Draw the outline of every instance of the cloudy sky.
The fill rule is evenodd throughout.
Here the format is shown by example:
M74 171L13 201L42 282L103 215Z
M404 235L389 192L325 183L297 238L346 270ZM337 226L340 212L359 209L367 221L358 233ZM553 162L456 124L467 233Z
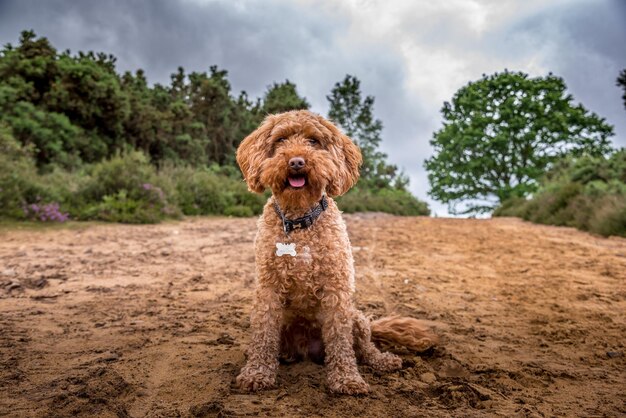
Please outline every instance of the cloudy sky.
M40 35L48 37L58 49L103 51L117 56L119 71L144 69L150 82L168 83L170 74L180 65L188 71L205 71L213 64L227 70L235 92L245 89L251 97L260 96L273 81L291 80L312 105L314 111L327 114L326 96L334 84L348 74L356 75L362 82L362 92L376 97L375 114L384 124L383 150L410 175L413 194L428 201L436 214L445 215L445 206L427 198L428 182L422 163L431 153L429 141L442 122L439 111L443 102L450 99L456 90L470 81L505 68L524 71L536 76L552 72L564 78L574 98L615 126L614 144L626 147L626 113L615 81L620 70L626 67L626 0L417 0L413 1L343 0L259 0L255 1L163 0L146 1L0 0L0 43L16 43L21 29L33 29Z

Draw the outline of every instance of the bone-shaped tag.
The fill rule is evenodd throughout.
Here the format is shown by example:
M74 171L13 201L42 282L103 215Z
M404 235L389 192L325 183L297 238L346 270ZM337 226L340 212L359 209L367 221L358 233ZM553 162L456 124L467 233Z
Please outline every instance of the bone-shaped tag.
M290 255L293 257L297 256L296 255L296 248L295 250L296 244L294 243L287 244L281 243L276 243L276 249L277 247L276 254L277 256Z

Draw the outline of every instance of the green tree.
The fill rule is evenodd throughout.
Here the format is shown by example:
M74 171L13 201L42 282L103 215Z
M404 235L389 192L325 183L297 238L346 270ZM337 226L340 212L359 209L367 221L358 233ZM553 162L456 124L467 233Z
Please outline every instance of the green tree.
M37 38L33 31L23 31L19 39L19 45L15 48L8 43L0 53L0 79L4 88L11 88L15 90L15 100L25 100L37 105L41 103L46 93L50 90L51 84L58 75L57 52L46 38Z
M205 73L193 73L189 75L188 103L194 119L199 125L204 127L204 132L207 142L206 152L209 162L215 162L219 164L233 163L235 150L239 143L253 128L250 124L250 115L246 114L253 105L247 98L246 92L242 92L237 99L231 96L231 89L226 70L218 70L217 66L210 66L210 76Z
M396 187L404 190L408 182L406 177L398 173L397 166L386 163L387 155L379 150L381 140L382 122L373 116L374 96L366 96L363 100L360 89L360 82L355 76L347 75L343 81L336 83L327 99L330 105L329 118L338 124L348 136L354 140L360 148L363 156L363 164L361 170L361 179L368 187L377 188L383 188Z
M263 112L267 114L271 114L294 110L309 109L310 105L305 98L299 96L296 89L296 85L288 80L282 83L275 83L267 88L263 101Z
M104 54L89 53L72 56L67 53L61 54L57 60L60 75L51 83L50 90L44 95L44 105L47 110L64 114L74 124L82 128L89 135L89 142L86 149L80 149L82 160L89 162L93 162L112 155L116 152L124 148L124 124L129 115L130 110L127 96L122 90L119 77L115 70L115 58Z
M34 153L39 167L50 164L74 167L83 162L97 161L124 147L124 131L123 126L129 111L127 97L121 90L118 76L115 70L115 57L106 54L82 53L74 56L67 52L59 54L45 37L37 38L33 31L23 31L17 48L7 44L0 52L0 121L4 121L12 130L13 136L25 145L35 145Z
M622 96L624 103L625 109L626 107L626 69L624 69L620 74L617 80L617 86L622 88L624 92Z
M584 108L581 104L574 104L572 96L566 93L566 85L562 79L551 74L545 77L530 78L522 72L505 72L487 76L460 89L453 97L451 103L445 102L442 110L444 125L434 136L430 142L434 149L434 155L425 161L431 188L428 194L437 200L448 203L451 213L465 213L488 212L510 197L527 195L537 189L539 178L559 159L567 155L575 156L586 155L598 156L607 154L611 150L608 138L613 135L613 127L602 118ZM465 201L465 208L459 211L456 205Z
M241 140L259 124L263 114L259 100L253 103L243 91L237 97L232 94L226 71L211 67L209 72L195 72L187 75L182 67L173 75L170 86L149 86L142 70L121 76L116 72L114 56L101 53L58 53L44 36L39 38L31 31L24 31L17 46L7 45L0 51L0 121L11 130L12 137L26 145L33 145L33 154L40 169L53 164L73 169L85 162L96 162L127 149L138 149L149 155L153 163L159 165L166 160L198 166L214 163L234 164L234 151ZM288 94L290 89L295 93L295 86L287 81L269 94L268 105L278 106L281 100L292 100Z
M135 75L126 71L121 80L122 88L129 99L130 113L128 118L124 122L124 129L126 140L132 148L141 150L145 153L151 155L150 150L158 140L160 132L160 124L164 117L164 112L160 112L153 103L151 90L148 85L144 72L141 69L136 71Z

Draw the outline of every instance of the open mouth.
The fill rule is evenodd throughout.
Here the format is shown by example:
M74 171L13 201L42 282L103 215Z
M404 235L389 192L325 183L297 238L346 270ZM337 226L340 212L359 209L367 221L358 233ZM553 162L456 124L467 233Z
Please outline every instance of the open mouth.
M306 179L305 175L299 174L301 175L289 175L287 179L287 183L293 188L297 188L296 189L304 187L306 183Z

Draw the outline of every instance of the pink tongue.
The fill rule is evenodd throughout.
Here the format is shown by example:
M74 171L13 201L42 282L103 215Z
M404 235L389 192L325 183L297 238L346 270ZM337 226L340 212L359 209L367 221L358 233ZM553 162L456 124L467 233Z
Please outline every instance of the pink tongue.
M288 179L289 183L292 187L297 188L304 186L305 182L305 178L303 177L288 177Z

